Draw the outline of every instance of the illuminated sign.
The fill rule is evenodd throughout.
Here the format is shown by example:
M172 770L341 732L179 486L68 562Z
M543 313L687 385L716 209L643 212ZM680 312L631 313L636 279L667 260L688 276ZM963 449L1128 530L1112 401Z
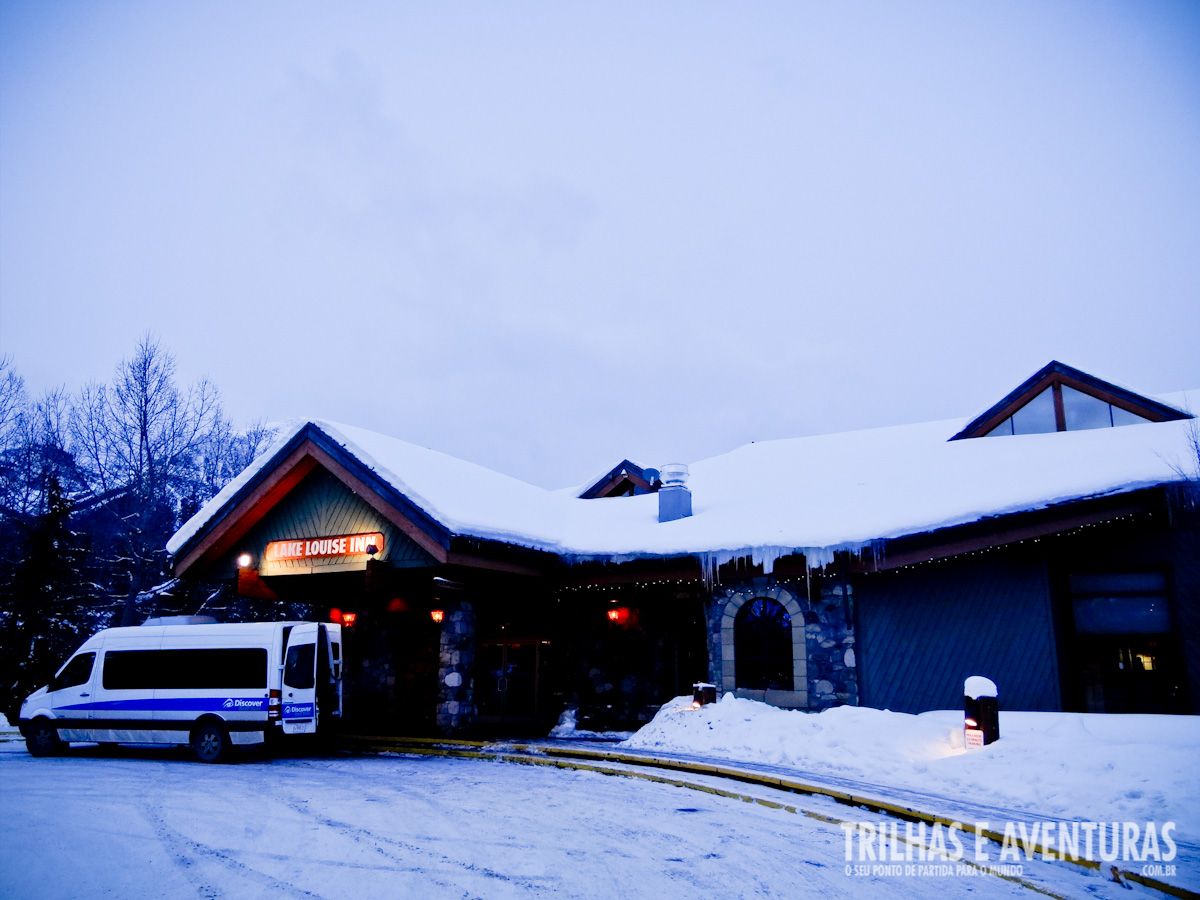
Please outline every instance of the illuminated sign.
M321 557L339 557L382 553L384 546L384 535L376 532L372 533L316 538L274 541L267 544L264 554L265 561L269 563L293 560L300 560Z

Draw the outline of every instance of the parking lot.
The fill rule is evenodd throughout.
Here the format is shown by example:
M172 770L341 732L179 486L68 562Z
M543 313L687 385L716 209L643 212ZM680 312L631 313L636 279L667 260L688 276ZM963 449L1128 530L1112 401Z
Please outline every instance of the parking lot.
M246 898L285 897L490 898L533 897L613 898L859 896L930 896L947 885L923 880L847 876L843 834L837 826L767 808L678 788L594 774L479 761L381 756L244 760L230 765L195 764L181 751L77 748L64 758L33 759L19 741L0 745L0 895L7 898L152 897ZM1024 895L1022 888L996 879L971 879L976 896Z

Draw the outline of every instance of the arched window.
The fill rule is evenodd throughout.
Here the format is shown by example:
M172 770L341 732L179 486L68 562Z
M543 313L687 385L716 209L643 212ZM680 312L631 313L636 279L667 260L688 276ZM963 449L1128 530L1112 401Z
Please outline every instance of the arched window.
M766 598L757 598L744 603L736 615L734 626L735 675L737 687L756 690L774 689L793 690L793 656L791 619L785 608L776 601Z

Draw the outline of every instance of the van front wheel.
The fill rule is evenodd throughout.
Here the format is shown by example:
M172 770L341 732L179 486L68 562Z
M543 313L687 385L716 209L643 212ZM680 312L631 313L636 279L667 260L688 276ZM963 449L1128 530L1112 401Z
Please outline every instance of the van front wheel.
M31 755L41 757L57 755L64 749L57 730L48 719L40 718L31 723L26 735L27 748Z
M224 728L219 724L212 722L201 723L191 734L191 747L197 759L205 763L214 763L222 761L228 755L230 748L230 740Z

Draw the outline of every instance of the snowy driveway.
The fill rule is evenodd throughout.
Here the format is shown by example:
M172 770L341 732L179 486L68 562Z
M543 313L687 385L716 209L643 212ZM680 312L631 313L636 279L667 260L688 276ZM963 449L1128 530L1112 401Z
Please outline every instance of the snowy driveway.
M854 877L846 874L842 829L794 814L669 786L587 773L489 762L435 758L351 757L244 761L228 766L198 765L179 753L76 749L66 758L34 759L15 741L0 746L0 896L8 898L293 898L501 898L518 897L629 898L842 897L936 896L948 889L970 888L974 896L1034 896L1018 886L991 877L950 885L941 879Z

